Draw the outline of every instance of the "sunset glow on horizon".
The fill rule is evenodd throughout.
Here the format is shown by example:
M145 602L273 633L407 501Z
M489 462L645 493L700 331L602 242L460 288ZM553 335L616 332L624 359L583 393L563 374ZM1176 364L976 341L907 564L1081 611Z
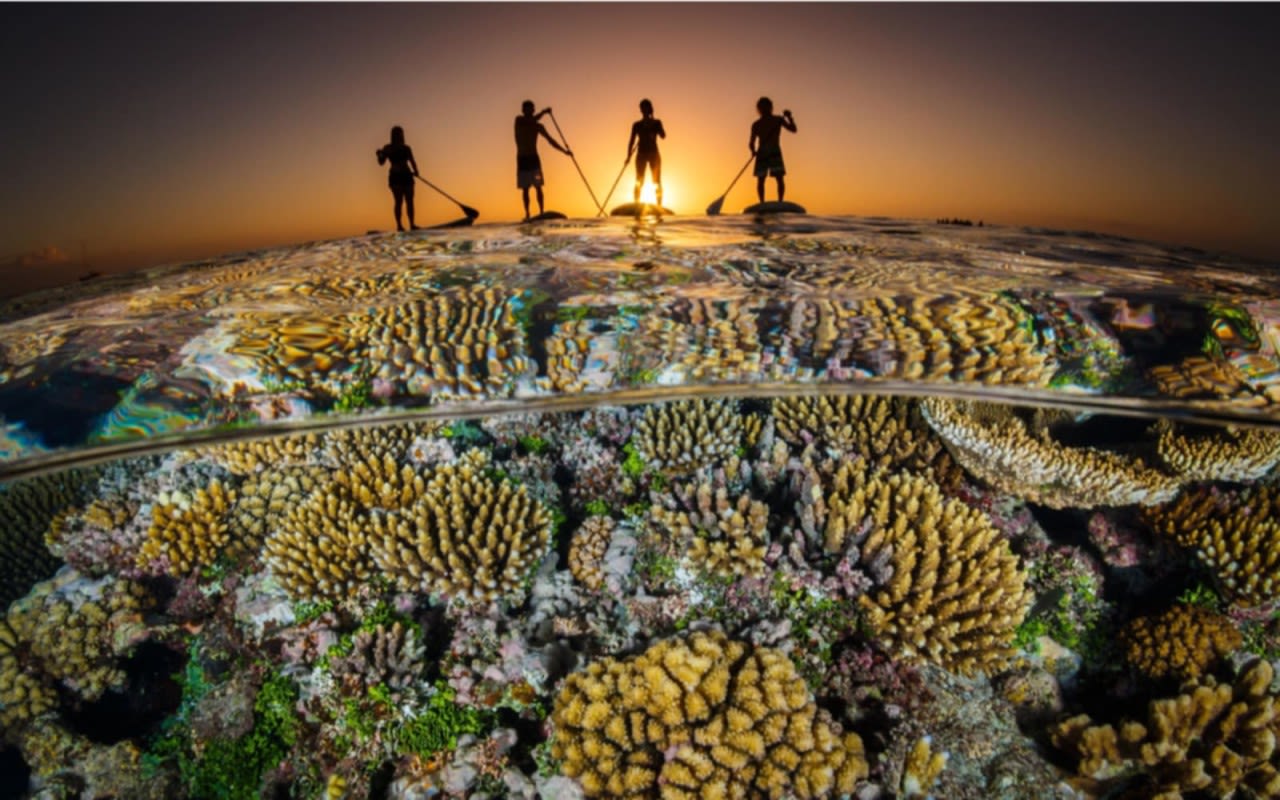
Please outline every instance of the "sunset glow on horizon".
M788 197L815 214L969 218L993 223L1093 230L1278 260L1280 253L1280 79L1272 61L1265 7L1061 5L490 4L76 5L7 5L0 11L6 132L0 162L7 189L0 214L0 268L29 270L38 254L107 270L393 228L391 195L373 153L399 123L425 177L494 223L520 219L512 122L525 98L551 108L598 200L602 201L622 166L639 99L650 98L669 135L661 143L665 204L679 214L702 215L743 165L758 96L794 112L799 131L783 133ZM547 206L573 216L595 216L593 201L570 159L541 142ZM458 206L418 183L417 223L427 226L461 217ZM755 202L755 181L749 170L727 195L726 214ZM625 168L609 206L633 201L634 161Z

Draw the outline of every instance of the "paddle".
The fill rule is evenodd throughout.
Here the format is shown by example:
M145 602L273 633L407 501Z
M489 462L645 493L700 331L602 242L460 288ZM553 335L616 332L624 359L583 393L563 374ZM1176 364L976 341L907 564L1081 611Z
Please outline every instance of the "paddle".
M554 125L566 150L570 152L570 157L591 196L593 203L597 205L598 211L602 211L602 208L596 198L585 176L572 153L572 149L558 124L553 112L550 115Z
M474 220L479 216L479 212L475 209L461 203L438 187L420 175L414 175L420 180L431 188L438 192L446 198L458 205L469 220Z
M604 204L600 207L599 216L605 216L605 209L624 173L630 161L631 153L629 153L605 199Z
M719 215L722 206L729 192L745 172L755 158L755 154L753 153L733 180L724 194L714 201L707 207L706 212L708 216L714 216Z

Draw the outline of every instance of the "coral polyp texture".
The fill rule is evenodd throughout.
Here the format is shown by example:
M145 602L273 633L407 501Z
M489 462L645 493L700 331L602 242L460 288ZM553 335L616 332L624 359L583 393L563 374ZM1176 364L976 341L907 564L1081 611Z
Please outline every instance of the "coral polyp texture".
M861 563L868 566L886 563L890 569L888 581L857 598L871 630L888 641L908 661L926 660L963 674L1000 668L1012 653L1011 642L1026 613L1031 596L1018 561L987 516L957 500L944 498L937 486L927 479L907 473L864 477L860 469L848 463L837 472L829 499L830 509L824 538L829 552L840 552L852 530L865 537L859 543Z
M1213 572L1222 591L1235 605L1260 606L1275 600L1280 584L1280 486L1263 485L1241 492L1228 492L1205 488L1185 492L1173 502L1144 512L1143 516L1155 530L1170 537L1189 550Z
M597 515L585 520L572 537L568 557L568 564L570 572L576 581L589 589L598 590L604 585L605 577L603 562L614 534L615 522L607 516Z
M1157 615L1137 618L1129 623L1120 634L1127 662L1144 677L1158 680L1171 679L1179 682L1198 679L1239 646L1243 639L1229 619L1208 609L1184 604L1178 604Z
M1138 796L1177 799L1185 797L1241 798L1248 797L1280 798L1280 748L1276 748L1280 729L1276 692L1272 689L1274 670L1266 660L1256 660L1232 683L1219 683L1211 676L1174 697L1151 701L1145 721L1126 720L1113 724L1096 724L1086 715L1075 716L1051 730L1053 745L1078 759L1077 772L1087 782L1086 788L1101 795L1123 784L1142 790Z
M677 543L680 550L687 550L689 560L708 572L722 576L759 576L765 572L765 555L768 544L768 506L746 494L731 499L725 486L714 487L710 482L702 481L693 486L677 486L668 499L669 506L654 504L648 513L652 524L660 535Z
M328 471L320 467L286 466L279 468L273 468L254 474L238 487L235 502L229 517L231 541L228 552L234 557L258 553L268 533L277 530L286 519L290 510L302 505L312 494L328 482Z
M155 504L151 524L137 557L138 566L145 569L160 569L174 575L187 575L213 565L231 539L229 513L236 499L236 491L215 480L191 494L175 492Z
M1180 491L1181 478L1147 466L1140 458L1125 456L1095 448L1069 446L1053 439L1049 424L1038 424L1036 414L1029 424L1013 407L979 402L931 398L921 402L925 419L946 443L955 459L972 475L996 489L1053 508L1090 508L1100 506L1152 505L1168 501Z
M530 497L527 488L484 475L488 462L477 450L455 463L442 465L432 472L419 498L403 508L371 517L368 536L372 559L380 571L402 590L489 600L516 591L546 551L551 531L551 514L544 505Z
M1159 454L1165 463L1187 481L1220 481L1247 482L1261 478L1271 471L1280 460L1280 432L1234 426L1207 428L1194 428L1163 420L1157 424L1158 437L1157 444Z
M278 469L283 467L307 464L314 458L322 438L316 434L302 434L225 443L205 450L208 456L234 474L247 476L268 468Z
M754 416L745 417L736 411L736 402L729 400L694 399L653 405L649 407L635 429L632 441L638 454L648 466L671 475L689 474L703 467L710 466L732 455L739 446L752 444L759 432L760 420Z
M0 485L0 609L20 597L36 582L52 575L60 562L45 546L45 533L57 515L82 501L94 473L90 470L72 470L67 472L44 475Z
M779 651L733 640L715 631L660 641L635 658L598 661L569 677L554 701L552 755L561 761L563 773L577 780L588 797L662 798L668 800L707 797L834 797L850 793L868 770L859 736L840 732L817 706L791 662Z
M634 347L641 362L679 371L689 381L717 380L728 381L758 380L766 373L777 375L783 365L776 359L767 371L761 364L768 346L759 330L757 311L749 302L737 299L717 301L700 298L680 298L664 309L662 315L645 315L634 337Z
M339 601L349 598L371 578L372 570L367 551L368 512L338 486L327 483L311 493L306 500L288 512L278 528L265 541L265 560L281 585L296 599L311 601Z

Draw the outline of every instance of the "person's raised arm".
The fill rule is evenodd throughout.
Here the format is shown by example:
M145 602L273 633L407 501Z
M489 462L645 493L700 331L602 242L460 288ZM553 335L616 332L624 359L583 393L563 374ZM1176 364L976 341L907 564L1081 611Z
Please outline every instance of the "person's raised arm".
M543 116L552 113L552 107L547 107L535 115L535 119L539 119Z
M790 110L784 110L782 125L793 133L797 133L797 127L795 123Z
M406 146L407 159L410 166L411 166L413 175L418 176L419 174L419 170L413 155L411 148Z
M551 137L543 125L538 125L538 133L543 136L554 148L568 155L573 156L570 150L563 146L552 137Z

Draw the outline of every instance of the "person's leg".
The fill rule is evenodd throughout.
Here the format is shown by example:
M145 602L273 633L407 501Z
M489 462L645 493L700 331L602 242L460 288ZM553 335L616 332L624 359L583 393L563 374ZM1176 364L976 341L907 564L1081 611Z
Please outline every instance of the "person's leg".
M535 187L537 199L540 215L545 213L544 206L544 193L541 185Z
M637 154L636 163L636 174L633 197L635 204L639 205L646 166L646 160Z
M414 193L411 187L405 192L405 206L410 229L413 230L417 229L415 221Z
M524 217L527 221L530 217L529 210L529 187L522 187L522 197L524 212Z
M650 173L655 185L655 190L656 204L660 210L662 206L663 192L661 180L661 159L655 158L650 166Z
M757 193L759 202L763 203L765 194L765 184L766 176L762 174L757 177Z
M776 178L778 193L778 201L781 202L784 200L785 190L785 184L783 175L777 175Z
M392 189L394 200L394 212L397 230L402 232L404 229L402 223L402 214L403 194L400 190Z

